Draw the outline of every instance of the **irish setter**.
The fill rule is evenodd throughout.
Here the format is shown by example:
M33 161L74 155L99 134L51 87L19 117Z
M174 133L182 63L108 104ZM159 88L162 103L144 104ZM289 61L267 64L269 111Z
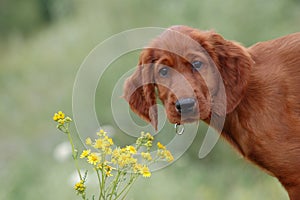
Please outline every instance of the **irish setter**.
M287 191L291 200L300 200L300 33L291 34L277 39L259 43L247 48L238 43L227 40L213 31L202 31L185 26L173 26L165 31L151 42L149 46L142 51L137 69L133 75L126 80L124 87L124 97L129 103L132 110L155 127L157 126L157 119L156 96L160 98L166 110L167 116L170 122L180 124L193 122L197 120L202 120L209 123L212 115L225 115L224 128L219 132L228 141L247 159L259 166L264 170L278 179ZM222 98L226 99L226 104L217 105L213 103ZM217 73L222 77L221 82L217 77ZM225 95L220 92L223 85ZM196 41L196 45L190 40Z

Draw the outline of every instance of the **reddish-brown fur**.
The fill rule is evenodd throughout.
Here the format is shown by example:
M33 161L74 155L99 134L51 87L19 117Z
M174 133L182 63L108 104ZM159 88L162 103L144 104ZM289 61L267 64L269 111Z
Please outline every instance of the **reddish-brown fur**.
M291 200L300 200L300 33L291 34L274 40L259 43L247 48L237 43L223 39L220 35L212 31L201 31L185 26L174 26L151 42L149 48L144 49L141 55L138 68L134 74L127 79L124 88L124 97L129 103L132 110L155 127L157 126L157 116L155 86L158 90L158 95L165 107L168 118L171 123L187 123L197 120L210 121L213 106L217 107L217 114L221 115L224 105L215 105L214 100L220 98L227 98L225 125L221 133L243 156L277 178L287 190ZM174 107L176 99L187 96L195 95L198 101L197 106L198 114L183 120ZM212 59L220 73L225 87L226 97L218 92L221 82L215 80L215 72L211 68L208 56ZM195 73L188 58L188 54L193 54L205 64L200 73ZM170 77L163 79L157 75L161 64L169 66L176 71L171 73ZM172 32L183 34L196 41L208 54L198 49L198 47ZM187 89L186 84L191 86L192 90ZM174 52L184 56L178 56Z

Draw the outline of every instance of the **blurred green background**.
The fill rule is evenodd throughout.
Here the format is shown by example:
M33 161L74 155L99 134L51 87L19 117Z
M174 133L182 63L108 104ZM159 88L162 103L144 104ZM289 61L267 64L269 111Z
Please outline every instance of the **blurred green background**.
M189 25L201 29L213 29L222 34L225 38L238 41L248 46L259 41L267 40L287 34L299 31L300 19L300 2L296 0L244 0L214 0L160 1L156 0L148 1L133 0L129 1L63 0L0 0L0 117L1 123L0 132L1 136L0 145L0 199L6 200L61 199L78 199L72 188L73 163L69 155L65 156L66 152L64 142L67 138L56 130L51 118L54 112L60 109L71 115L72 111L72 89L77 71L86 56L99 43L112 35L131 28L152 26L163 27L179 24ZM171 166L155 173L150 179L140 179L129 194L128 199L137 200L150 200L154 199L175 200L189 199L194 200L206 199L213 200L288 199L287 195L277 180L267 175L245 161L231 149L231 147L221 139L215 148L205 159L199 160L197 155L202 131L199 131L197 139L187 153ZM110 68L103 81L107 86L100 88L97 92L96 102L99 119L111 127L116 127L108 105L114 83L123 74L118 74L118 66ZM138 52L125 62L114 64L131 68L137 61ZM116 134L121 134L119 130L115 129Z

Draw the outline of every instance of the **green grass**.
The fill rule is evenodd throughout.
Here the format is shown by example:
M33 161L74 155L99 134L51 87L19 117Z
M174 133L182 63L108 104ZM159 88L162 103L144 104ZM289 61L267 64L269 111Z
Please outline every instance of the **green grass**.
M113 34L132 28L149 26L164 27L176 24L183 24L202 29L214 29L222 34L226 38L233 39L248 45L289 33L299 31L300 5L295 1L245 1L231 0L227 1L215 0L211 1L205 0L201 2L190 0L184 2L162 1L146 1L142 2L135 0L129 2L117 1L107 1L100 3L96 1L77 1L75 3L77 9L75 14L37 32L30 37L25 39L17 35L11 36L8 41L1 42L0 49L0 90L1 94L0 115L1 124L0 131L0 178L2 182L0 189L0 199L14 200L53 199L76 199L69 179L74 170L71 159L64 162L59 162L53 158L53 151L56 145L67 139L55 129L55 124L51 121L52 113L60 109L71 115L71 98L73 85L77 71L86 55L99 43ZM244 199L288 199L286 193L277 180L265 174L242 159L223 141L219 141L216 147L211 154L203 160L199 160L197 156L199 139L182 158L171 166L155 173L150 179L140 179L131 192L128 199L167 199L223 199L237 200ZM122 75L118 70L124 66L131 68L137 61L137 54L133 53L122 62L118 61L112 64L98 88L97 92L96 103L99 119L108 124L115 125L108 106L111 90L116 80Z

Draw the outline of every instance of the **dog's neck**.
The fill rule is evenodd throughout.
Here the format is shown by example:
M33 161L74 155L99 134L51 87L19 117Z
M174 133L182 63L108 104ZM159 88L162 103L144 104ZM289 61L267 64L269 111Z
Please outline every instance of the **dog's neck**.
M256 134L259 134L261 129L262 129L259 116L260 115L256 116L258 112L264 113L264 111L259 111L265 107L255 103L258 99L261 103L264 96L263 90L259 91L258 88L253 89L250 81L246 95L242 100L238 106L231 112L227 114L225 119L224 126L221 132L221 135L242 155L245 159L249 160L254 163L260 167L269 174L273 175L270 168L260 156L261 155L256 155L256 151L254 149L260 148L258 143L253 141L253 138L256 138ZM254 119L257 123L253 123Z
M226 117L223 129L221 133L224 138L243 156L246 156L246 149L242 146L241 145L242 142L240 141L241 139L241 135L238 133L242 132L242 127L241 129L238 115L238 113L234 111L229 114L226 115Z

